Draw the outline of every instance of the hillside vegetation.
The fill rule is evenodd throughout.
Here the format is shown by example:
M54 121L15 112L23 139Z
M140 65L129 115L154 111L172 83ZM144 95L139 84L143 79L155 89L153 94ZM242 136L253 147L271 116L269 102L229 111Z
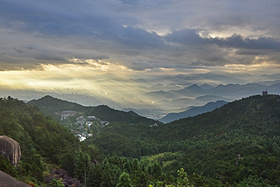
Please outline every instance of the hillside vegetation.
M44 178L44 172L48 171L52 165L59 167L63 167L69 171L70 171L69 175L73 174L73 163L71 163L74 159L75 154L81 150L85 151L93 157L97 158L100 156L90 149L84 144L80 143L76 137L67 129L49 117L45 117L36 107L29 105L19 100L9 97L7 98L0 98L0 135L5 135L12 138L17 141L20 145L22 153L22 157L19 165L15 168L8 163L2 156L0 159L0 169L5 172L25 182L30 182L30 184L40 184L41 187L45 183Z
M85 107L47 97L51 102L38 105L43 111L48 109L50 116L59 108L48 105L60 106L59 110L79 110L79 115L93 115L103 120L108 120L109 124L103 126L84 142L80 142L71 134L69 130L50 118L45 116L35 107L9 97L0 100L0 133L13 138L19 142L23 151L23 156L20 167L13 169L2 159L1 163L5 166L7 172L23 181L29 180L42 186L43 182L43 173L52 164L65 169L69 174L90 186L198 186L280 186L280 95L261 96L257 95L232 102L210 112L164 124L139 116L132 112L117 111L106 106L90 107ZM68 103L73 108L67 108Z
M169 173L176 176L177 169L184 168L187 173L194 173L202 175L210 179L221 181L224 184L244 184L249 181L267 185L279 185L280 167L280 99L279 95L270 95L266 96L253 96L229 103L216 110L193 117L182 119L168 124L151 127L146 125L133 125L129 123L116 123L108 125L87 141L94 144L106 155L118 154L120 156L136 157L140 159L144 162L153 163L159 163L162 167L164 172Z

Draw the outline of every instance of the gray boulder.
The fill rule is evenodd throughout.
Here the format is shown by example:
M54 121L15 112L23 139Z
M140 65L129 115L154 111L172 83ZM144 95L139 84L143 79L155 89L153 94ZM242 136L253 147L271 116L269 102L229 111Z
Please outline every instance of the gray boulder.
M21 152L19 143L11 138L10 138L6 136L0 136L0 154L5 158L9 159L12 165L16 165L19 161L21 156Z
M27 184L17 180L11 176L1 171L0 172L0 186L3 187L31 187L31 186Z

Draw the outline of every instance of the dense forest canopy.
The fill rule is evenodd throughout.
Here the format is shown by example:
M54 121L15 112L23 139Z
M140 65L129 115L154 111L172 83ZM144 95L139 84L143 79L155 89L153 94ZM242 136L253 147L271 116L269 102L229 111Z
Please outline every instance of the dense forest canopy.
M279 185L280 167L280 95L261 96L257 95L232 102L210 112L164 124L142 117L132 112L124 112L112 109L107 106L87 107L50 97L46 97L28 104L10 97L0 99L0 134L8 136L19 142L22 149L22 159L19 166L15 168L2 158L0 159L1 169L25 182L31 182L36 185L44 186L44 174L53 167L63 168L72 176L78 179L83 183L92 186L186 186L272 186ZM51 117L54 112L60 112L64 110L74 110L79 111L79 115L90 115L105 119L109 122L107 126L102 126L83 142L79 142L66 126L60 125L58 117L55 122ZM41 110L50 115L45 117L40 111ZM55 184L60 182L54 180Z
M117 154L120 156L137 157L145 162L154 163L160 163L164 171L176 176L177 169L184 168L187 173L196 173L204 176L210 179L214 179L226 183L232 184L242 183L250 179L262 180L267 185L280 185L279 177L280 171L279 165L280 141L280 99L279 95L269 95L267 96L253 96L229 103L214 111L180 120L164 125L152 127L144 125L133 125L129 123L117 123L109 125L102 129L94 136L87 140L99 147L100 151L107 155Z

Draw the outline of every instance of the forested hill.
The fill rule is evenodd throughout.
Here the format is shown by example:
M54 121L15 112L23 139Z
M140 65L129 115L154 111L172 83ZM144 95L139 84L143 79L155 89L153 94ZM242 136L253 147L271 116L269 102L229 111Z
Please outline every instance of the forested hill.
M229 103L211 112L205 113L200 115L179 120L166 125L159 130L163 136L167 135L161 139L168 140L171 134L172 139L185 140L183 139L204 136L219 136L227 133L232 130L241 130L247 133L263 136L268 136L280 135L280 95L272 95L264 96L256 95ZM165 133L169 132L168 135Z
M141 136L144 141L145 138L163 142L182 141L189 139L198 138L198 139L210 137L218 137L223 136L232 131L241 131L247 134L259 136L264 136L268 137L280 135L280 95L272 95L264 96L256 95L226 104L219 108L212 111L195 116L182 119L167 124L154 127L143 127L139 126L139 128L144 128L140 131L136 130L137 127L131 126L124 129L125 124L115 124L103 129L97 136L99 137L102 133L115 132L113 133L121 134L127 137Z
M71 102L59 99L50 96L46 96L42 98L37 100L32 100L27 103L37 107L46 115L50 116L54 119L58 120L61 118L57 115L64 111L75 111L82 115L89 116L94 116L104 121L113 122L117 122L140 123L145 123L149 125L156 123L161 123L141 116L132 111L126 112L118 110L113 109L105 105L95 106L83 106L76 103Z
M47 95L37 100L32 100L27 103L38 107L42 113L43 112L46 115L52 116L53 118L55 112L62 111L70 110L77 111L84 111L85 109L85 107L76 103L70 102L55 98L51 96Z
M61 167L70 171L69 176L73 173L73 158L79 150L87 151L93 157L98 160L98 157L90 148L78 141L78 139L70 132L71 131L49 117L45 117L35 106L29 105L19 100L9 97L7 98L0 98L0 135L5 135L15 140L20 144L22 157L18 167L15 168L9 165L1 155L0 158L0 169L5 172L23 181L31 184L34 183L40 186L40 184L45 184L44 177L44 173L50 169L53 164L57 167Z
M144 162L156 162L161 164L164 171L175 175L178 169L183 168L189 173L196 173L201 174L209 179L215 179L225 184L227 182L232 185L247 186L258 186L280 185L280 170L279 166L280 160L280 95L270 95L264 96L256 95L229 103L215 110L214 111L183 119L164 125L148 127L146 126L133 126L129 124L121 123L117 123L111 124L102 129L87 141L96 145L100 151L107 155L116 154L120 156L131 156L140 158Z
M131 178L130 182L133 186L166 185L179 186L180 180L186 184L192 184L196 186L280 186L280 180L280 99L280 95L271 95L263 96L257 95L231 102L211 112L206 113L172 122L168 124L154 125L148 125L144 122L138 123L138 115L131 112L117 111L106 106L90 107L76 106L72 102L73 110L81 109L85 115L96 115L102 119L102 115L112 117L112 122L101 128L84 142L80 142L64 127L49 117L45 117L36 107L9 97L0 100L0 134L8 136L18 141L22 149L22 156L20 167L12 168L0 156L0 163L1 169L23 181L30 181L40 185L44 183L43 173L48 171L53 165L66 169L69 175L76 177L81 181L87 176L87 184L94 186L115 186L125 178ZM69 104L66 102L59 105L60 100L48 98L59 106ZM97 163L94 159L103 163L90 165L91 161ZM189 177L179 168L184 168ZM102 161L103 155L109 156ZM70 109L61 107L61 110Z

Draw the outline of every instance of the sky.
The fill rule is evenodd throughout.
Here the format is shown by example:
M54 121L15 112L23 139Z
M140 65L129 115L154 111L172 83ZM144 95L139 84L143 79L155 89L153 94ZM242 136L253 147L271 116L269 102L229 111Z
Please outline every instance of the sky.
M205 82L213 85L235 83L242 84L259 81L266 75L265 81L277 80L280 70L280 0L274 0L210 0L104 0L100 1L84 0L50 0L46 1L38 0L0 0L0 89L5 90L27 90L53 92L64 94L72 93L91 96L100 98L100 102L107 100L120 104L124 98L131 104L137 99L139 104L146 101L143 94L152 89L155 84L161 83L165 84L165 77L181 75L194 76L208 74L229 76L233 79L219 79L210 76L206 79L189 81L188 84Z

